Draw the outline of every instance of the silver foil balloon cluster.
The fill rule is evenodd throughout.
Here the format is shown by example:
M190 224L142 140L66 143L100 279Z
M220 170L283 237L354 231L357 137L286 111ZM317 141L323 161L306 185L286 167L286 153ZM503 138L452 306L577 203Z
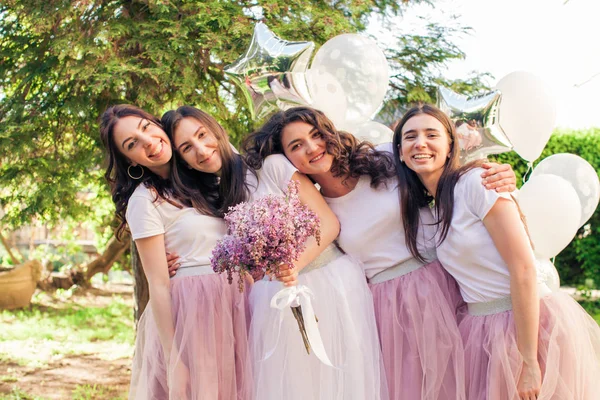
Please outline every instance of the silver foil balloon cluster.
M392 137L392 131L386 126L371 119L383 102L388 87L389 69L385 55L373 40L356 34L345 34L336 36L325 43L317 52L311 62L311 56L315 47L312 42L292 42L278 38L263 22L255 25L253 37L247 51L235 62L225 68L225 72L242 90L246 98L253 118L261 119L271 112L300 105L307 105L323 111L334 123L338 129L345 130L361 138L375 143L390 142Z
M310 104L311 102L307 87L305 73L314 49L314 42L293 42L280 39L271 32L263 22L255 25L254 33L250 45L245 54L233 63L225 68L225 73L239 86L246 97L253 118L260 119L275 109L284 109L292 106Z

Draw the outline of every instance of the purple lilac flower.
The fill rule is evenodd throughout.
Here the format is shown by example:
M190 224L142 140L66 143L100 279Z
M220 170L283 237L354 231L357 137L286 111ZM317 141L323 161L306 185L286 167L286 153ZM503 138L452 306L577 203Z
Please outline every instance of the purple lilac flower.
M243 279L245 274L249 274L256 278L268 273L276 273L280 264L293 264L304 250L308 237L313 236L320 242L320 221L318 215L301 203L298 194L299 181L290 180L285 195L268 195L251 202L243 202L231 208L225 217L228 229L226 235L218 241L212 253L211 264L215 273L227 273L229 283L233 284L233 274L237 274L240 291L243 291Z

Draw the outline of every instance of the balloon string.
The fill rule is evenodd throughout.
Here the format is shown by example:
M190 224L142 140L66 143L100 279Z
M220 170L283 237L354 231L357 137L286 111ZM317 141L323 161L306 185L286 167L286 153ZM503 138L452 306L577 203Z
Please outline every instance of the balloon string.
M523 184L527 182L527 181L530 177L531 173L533 169L533 162L531 161L530 160L527 164L528 168L524 175L523 176Z

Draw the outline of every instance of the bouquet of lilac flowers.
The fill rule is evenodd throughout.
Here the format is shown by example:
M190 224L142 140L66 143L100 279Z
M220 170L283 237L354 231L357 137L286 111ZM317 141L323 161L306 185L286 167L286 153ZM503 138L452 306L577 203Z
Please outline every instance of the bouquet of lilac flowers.
M293 263L305 249L307 239L313 235L320 244L320 220L314 212L300 202L298 195L299 181L290 180L285 195L268 195L251 202L241 203L230 209L225 218L228 228L227 233L216 245L212 253L211 266L216 273L227 273L229 283L233 284L233 275L237 273L239 290L243 291L245 273L254 277L277 273L280 265ZM298 323L307 352L311 351L300 306L292 306L292 311Z
M320 222L318 216L311 210L300 202L298 195L298 181L290 180L285 196L277 195L268 195L251 202L243 202L230 209L225 218L228 228L227 233L222 239L218 241L212 253L211 263L213 270L217 273L226 272L231 285L234 273L238 275L239 290L243 292L243 283L244 275L261 276L265 274L273 274L278 272L279 264L293 264L305 248L307 239L314 235L318 243L320 242Z

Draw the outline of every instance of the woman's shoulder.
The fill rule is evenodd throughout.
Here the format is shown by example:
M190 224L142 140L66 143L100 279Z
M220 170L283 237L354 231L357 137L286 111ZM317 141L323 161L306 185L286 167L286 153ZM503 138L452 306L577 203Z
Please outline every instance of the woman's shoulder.
M282 154L271 154L264 159L262 169L278 168L285 167L292 167L293 169L293 164Z
M258 186L264 189L257 191L263 193L265 189L270 193L277 188L280 190L285 190L289 181L297 170L289 160L282 154L272 154L264 159L262 167L256 171L258 176Z
M485 170L480 167L473 167L467 171L462 174L458 180L457 185L463 187L467 188L472 187L484 189L484 187L482 184L482 179L481 175Z
M133 192L130 198L130 202L136 199L153 199L156 197L155 194L156 193L154 189L147 187L144 183L140 183Z
M482 219L486 216L489 211L499 198L505 198L510 199L510 194L506 193L499 193L492 189L487 189L483 184L481 175L485 170L480 167L476 167L462 174L456 185L455 194L458 204L462 204L472 211L476 215Z
M150 207L155 208L164 203L164 200L159 197L157 191L152 187L148 187L142 183L137 186L137 187L132 194L128 202L127 211L135 207L141 207L148 208Z
M285 179L289 179L297 170L289 160L282 154L272 154L265 158L262 167L258 172L260 177L266 175L272 177L276 180L280 180L277 178Z

